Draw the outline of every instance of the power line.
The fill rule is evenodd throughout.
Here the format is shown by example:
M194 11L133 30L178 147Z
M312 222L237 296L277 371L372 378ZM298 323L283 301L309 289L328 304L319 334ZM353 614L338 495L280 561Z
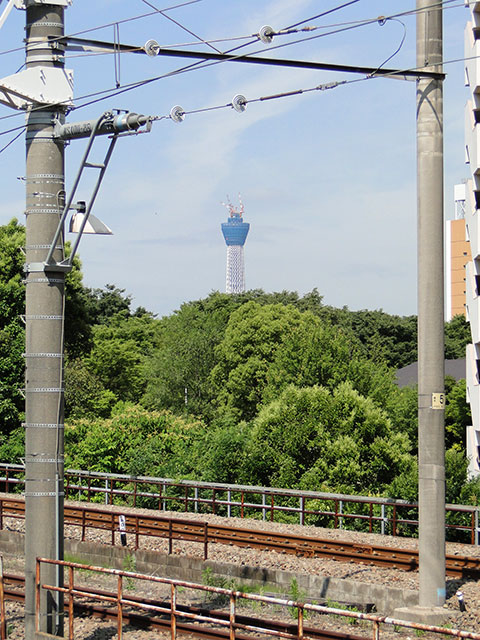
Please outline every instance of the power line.
M253 38L257 41L258 39L254 33L249 35L205 40L205 44L213 44L243 40L248 40L253 41L249 44L254 44ZM74 58L94 56L112 55L112 51L99 51L97 52L92 51L76 54L66 54L66 58L70 59ZM198 42L183 42L172 44L162 45L162 50L198 45ZM120 53L137 52L144 50L144 47L135 47L127 51L120 51ZM277 35L284 35L283 32Z
M1 132L0 131L0 136L8 134L16 131L25 129L26 125L20 125L20 126Z
M78 97L77 100L96 98L75 107L76 110L84 107L104 100L110 98L168 77L172 77L193 70L203 69L220 63L221 62L233 61L243 56L232 56L225 59L219 60L212 62L197 62L166 73L161 75L127 84L122 87L117 87L98 91ZM291 43L287 43L271 47L270 50L281 48L316 38L334 34L345 29L324 33L295 41ZM381 20L388 20L396 18L398 15L415 14L419 10L411 10L411 11L384 17ZM378 22L379 18L375 18L363 22L357 23L350 28L367 24ZM456 0L444 0L441 2L437 2L429 7L436 7L447 3L450 4ZM0 120L6 119L20 115L16 113L1 117ZM419 67L402 70L405 71L412 71L424 69ZM255 55L264 49L252 52L250 55ZM225 53L227 54L240 48L240 46ZM202 0L192 0L185 5Z
M211 48L215 51L220 52L217 48L213 46L195 33L183 25L178 21L167 15L166 15L164 11L157 8L152 3L147 0L141 0L145 5L149 6L168 20L172 22L204 44L205 44Z
M350 1L331 9L301 21L288 26L286 29L291 29L296 27L307 22L320 18L337 11L359 2L361 0L350 0Z
M263 102L295 96L316 91L325 91L337 88L343 86L380 78L384 76L371 74L363 77L349 80L334 81L314 86L309 88L299 89L274 94L251 99L244 98L243 96L237 96L237 100L224 104L188 110L185 110L177 108L175 121L183 120L184 115L190 115L202 113L228 108L232 108L238 111L243 111L246 105L258 102ZM18 127L0 133L0 135L4 135L13 131L20 130L18 134L2 148L0 150L0 154L12 144L22 135L25 125ZM444 65L456 63L474 59L480 59L480 55L471 57L455 59L442 62ZM416 67L418 68L407 69L396 71L399 77L408 71L420 71L426 67ZM172 119L172 111L169 115L156 116L151 119L156 121ZM136 87L128 87L115 92L116 95ZM105 97L98 100L92 101L89 104L105 99ZM87 105L85 104L77 108L80 108Z
M52 43L57 40L89 33L119 24L123 24L152 16L160 12L164 12L169 11L203 1L204 0L188 0L188 1L167 7L161 10L157 10L108 23L71 33L60 38L54 38L50 40ZM299 33L306 30L310 31L327 28L352 25L352 27L364 25L377 22L379 17L374 18L337 23L329 25L313 26L303 29L295 30L293 25L274 32L273 36L289 35L293 33ZM464 2L458 2L458 0L440 0L433 4L420 9L414 9L387 16L381 16L381 18L388 19L421 13L433 8L440 7L447 9L465 7ZM203 41L206 44L244 39L253 39L251 45L258 40L258 34L253 34L228 38L211 39ZM7 50L0 51L0 56L20 51L24 52L24 47L18 47ZM161 48L189 46L196 43L179 43L181 44L166 45ZM296 24L301 24L316 18L315 15ZM324 35L331 35L337 33L334 31ZM234 49L227 51L230 52L234 51ZM450 4L456 2L458 4ZM444 6L448 4L452 6Z
M65 37L76 36L89 33L119 24L123 24L149 17L158 13L158 8L157 10L146 13L119 20L94 27L89 28L76 32L71 33L67 36L63 36L58 38L53 38L49 40L52 43L62 39ZM162 11L169 11L186 6L205 1L203 0L186 0L185 2L179 3L162 9ZM22 47L18 47L3 51L0 51L0 56L20 51L24 52L24 46Z
M20 132L2 148L0 150L0 154L4 151L11 145L23 134L23 129L26 127L22 127Z
M240 56L233 56L227 60L217 61L205 63L198 62L158 76L125 85L123 88L119 89L119 93L123 93L156 81L193 70L202 69L227 61L233 61ZM379 18L376 17L336 30L300 39L292 42L275 45L269 48L270 51L324 37L363 26L379 22ZM97 102L113 95L118 95L114 89L97 92L84 97L88 98L104 93L108 93L109 95L76 107L80 108ZM392 20L403 15L413 15L426 9L416 9L406 12L382 17L382 20ZM433 8L452 3L458 0L442 0L429 6L428 8ZM241 45L224 53L231 53L247 45ZM248 55L252 56L264 51L262 50L253 51ZM465 6L463 4L455 6Z
M405 41L407 32L406 25L400 20L396 18L391 18L387 20L397 22L401 24L403 28L403 35L401 39L400 43L394 52L377 68L376 73L386 64L397 55L402 48ZM387 22L386 20L383 24Z

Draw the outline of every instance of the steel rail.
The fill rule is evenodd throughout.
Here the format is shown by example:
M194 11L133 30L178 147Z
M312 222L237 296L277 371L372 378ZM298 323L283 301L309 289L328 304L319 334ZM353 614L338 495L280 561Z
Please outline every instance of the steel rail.
M408 538L418 527L418 504L404 500L367 496L357 496L291 489L180 480L77 470L67 470L65 474L65 498L93 501L95 497L102 497L105 504L118 504L118 500L135 507L146 507L154 511L207 512L228 517L233 515L247 519L253 514L260 514L263 520L274 521L279 514L287 514L296 518L301 526L308 520L313 524L330 527L351 529L350 523L360 522L368 531ZM446 535L465 536L465 543L480 544L480 508L476 506L446 504L447 515ZM5 474L0 479L7 493L12 487L18 488L24 484L24 466L0 462L0 469Z
M88 506L70 506L66 502L64 512L65 525L80 527L82 542L86 537L87 529L98 529L110 532L112 546L116 543L119 534L124 533L134 538L135 549L140 548L140 536L169 539L169 553L173 552L173 540L195 542L203 545L204 559L208 558L208 548L210 544L219 544L272 551L310 558L324 558L408 571L418 570L418 551L411 549L402 549L370 544L365 544L314 537L213 524L207 522L131 513L126 514L120 509L105 509ZM446 558L446 576L480 578L480 557L449 554ZM20 519L24 518L24 502L20 499L0 499L0 528L3 528L3 518L10 517ZM126 526L124 530L120 530L119 515L125 515Z
M73 580L68 590L78 596L83 597L88 601L65 604L65 609L72 618L69 637L73 638L73 618L75 614L87 615L116 622L120 639L122 635L121 628L125 623L140 629L150 629L158 631L169 631L173 639L178 634L186 634L208 640L251 640L252 636L240 632L244 631L268 634L280 638L310 638L314 640L361 640L362 636L305 625L304 621L307 611L321 615L332 615L344 617L352 622L365 621L372 624L373 639L379 640L382 623L388 627L402 627L415 630L419 635L426 631L447 636L480 640L480 634L471 632L403 621L388 617L351 610L337 609L320 605L238 592L229 590L123 571L63 562L72 571L76 569L88 569L94 572L157 582L173 586L190 588L225 596L230 599L229 611L177 603L173 590L169 601L142 597L133 595L123 598L121 588L115 592L79 586L73 590ZM238 607L231 608L237 597L297 609L299 617L297 621L272 619L259 618L238 614ZM24 577L5 573L4 582L20 585L24 584ZM5 589L5 599L21 601L24 596L22 592ZM113 607L91 604L94 599L119 604ZM57 563L46 559L37 559L37 563ZM56 588L38 583L36 587ZM140 614L135 611L136 607L147 612ZM163 617L157 615L160 608ZM184 621L192 620L193 624Z
M161 607L165 609L164 617L139 613L134 611L122 611L123 623L142 629L150 629L160 631L170 630L170 602L151 598L129 595L128 599L133 602L151 607ZM249 616L236 614L236 627L257 627L261 626L275 632L294 635L298 626L292 622L266 620ZM75 602L74 613L115 621L119 618L116 607L103 606L89 602ZM209 629L200 629L198 624L193 624L177 622L177 632L192 635L210 640L230 638L229 630ZM211 616L225 621L229 620L229 612L203 607L177 604L176 609L179 614L185 613L190 616L199 616L204 617ZM360 640L360 636L311 627L304 627L304 633L314 640ZM114 601L117 593L110 591L82 586L81 591L93 598L97 596ZM4 594L5 600L24 602L24 591L5 586ZM15 587L24 587L24 576L5 573L4 582ZM251 636L246 636L236 633L235 637L239 640L251 640ZM68 604L65 604L65 610L68 611Z

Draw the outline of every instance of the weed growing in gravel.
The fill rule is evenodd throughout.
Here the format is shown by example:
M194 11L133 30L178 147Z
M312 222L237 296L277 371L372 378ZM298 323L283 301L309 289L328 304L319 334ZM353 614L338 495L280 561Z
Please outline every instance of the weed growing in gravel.
M205 586L211 586L236 591L243 593L258 593L258 590L254 586L243 583L238 583L233 579L229 579L223 576L219 576L214 574L211 567L207 567L202 573L202 581ZM207 592L206 600L221 605L228 603L229 599L228 595L211 592ZM260 604L254 602L241 599L238 604L241 606L254 606Z
M136 558L134 554L127 554L123 561L123 568L125 571L136 572ZM127 590L135 590L135 582L133 578L127 576L126 581L126 586Z
M215 575L211 567L207 567L202 573L202 581L204 585L232 590L237 590L235 581L222 576ZM219 605L226 604L229 600L227 595L211 592L207 592L206 599L211 602L214 601Z
M347 605L343 605L335 601L327 600L326 605L329 609L330 608L340 609L345 611L360 612L360 609L354 606ZM362 624L357 618L340 616L340 615L331 614L332 617L336 619L340 619L347 624L354 625Z
M288 595L291 600L298 602L306 600L307 594L305 591L301 590L295 577L291 581L289 590ZM298 611L298 607L293 607L289 610L291 615L294 619L298 619L299 612ZM308 618L308 612L304 610L304 618Z
M83 558L75 556L71 554L65 553L64 555L64 559L66 562L70 562L78 564L88 565L89 563ZM96 575L96 572L90 569L78 569L77 567L76 572L78 572L85 577ZM111 568L105 565L104 565L105 568Z

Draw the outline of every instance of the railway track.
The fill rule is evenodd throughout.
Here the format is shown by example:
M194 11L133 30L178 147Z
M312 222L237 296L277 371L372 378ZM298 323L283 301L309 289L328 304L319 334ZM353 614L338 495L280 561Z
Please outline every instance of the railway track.
M211 617L228 623L230 619L230 612L206 607L176 604L177 613L176 630L178 634L186 634L206 640L230 640L231 634L229 628L217 628L206 623L188 622L193 616L198 620L204 617ZM171 609L169 601L129 595L128 601L149 606L161 607L166 611L161 615L151 615L140 613L133 608L122 610L122 622L138 629L171 632ZM285 634L296 636L298 632L298 622L272 620L237 614L235 618L235 639L240 640L251 640L252 636L244 631L267 630L276 635ZM100 596L114 601L118 593L99 589L82 587L82 592L91 597L92 601L76 602L74 608L74 615L89 616L111 621L118 625L118 609L114 606L102 606L93 602L93 598ZM361 636L303 625L304 634L313 640L362 640ZM18 575L4 574L4 589L5 599L24 603L24 577ZM68 603L65 603L65 611L68 612Z
M126 513L125 517L126 523L125 533L135 538L135 548L139 548L141 536L168 539L170 553L175 539L203 544L205 560L208 555L208 545L218 544L273 551L281 553L313 558L327 558L339 561L364 564L407 571L417 571L419 563L418 551L409 549L400 549L377 545L352 543L324 538L313 537L213 524L204 521L170 518L154 515ZM113 545L119 532L119 516L124 513L121 509L108 510L90 506L72 506L65 502L64 515L65 524L80 527L83 541L88 529L110 531ZM446 575L461 578L480 578L480 557L453 555L446 555ZM1 529L4 517L24 518L24 500L18 499L1 499Z

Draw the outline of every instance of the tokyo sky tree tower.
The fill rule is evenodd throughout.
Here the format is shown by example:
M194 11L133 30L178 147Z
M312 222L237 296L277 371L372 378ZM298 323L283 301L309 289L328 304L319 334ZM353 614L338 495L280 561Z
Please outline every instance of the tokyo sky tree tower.
M228 199L228 204L223 203L228 209L230 214L228 220L221 225L222 231L227 247L226 284L226 293L241 293L245 291L244 245L247 237L250 225L243 221L244 206L240 199L240 206L239 210L235 209Z

